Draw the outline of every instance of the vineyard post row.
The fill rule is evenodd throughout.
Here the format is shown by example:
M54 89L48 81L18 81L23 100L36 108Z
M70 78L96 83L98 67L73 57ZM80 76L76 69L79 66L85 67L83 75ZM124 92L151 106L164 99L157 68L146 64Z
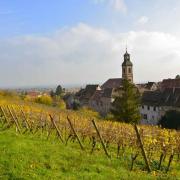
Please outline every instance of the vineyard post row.
M1 116L2 117L4 117L4 121L1 117L1 120L4 124L8 125L5 127L10 128L14 123L16 127L16 131L20 133L25 133L28 130L32 131L34 129L33 128L32 124L29 123L25 113L22 107L18 106L19 112L21 113L21 117L18 117L18 111L12 106L8 106L6 107L0 106ZM151 170L144 146L142 140L141 136L138 129L137 125L134 125L134 129L136 133L137 139L139 143L139 147L140 147L143 158L147 168L148 173L149 172L151 172ZM100 141L102 146L105 153L108 158L112 158L111 157L108 151L104 142L101 134L99 129L94 120L91 121L94 127L98 137ZM52 115L50 113L49 115L50 119L50 123L49 128L53 127L56 131L58 137L62 143L64 143L63 136L62 138L62 133L59 129ZM82 143L71 121L69 117L67 115L67 121L69 124L69 126L73 135L77 140L82 150L85 151L85 148ZM171 163L173 159L174 153L172 153L169 159L168 166L166 172L169 170L170 166ZM137 156L136 154L133 158L132 156L132 164L131 171L133 167L133 164ZM163 157L162 153L161 155L159 165L159 169L160 169ZM22 131L24 126L25 130L24 132ZM41 121L42 115L42 113L40 119ZM23 123L23 127L22 125Z

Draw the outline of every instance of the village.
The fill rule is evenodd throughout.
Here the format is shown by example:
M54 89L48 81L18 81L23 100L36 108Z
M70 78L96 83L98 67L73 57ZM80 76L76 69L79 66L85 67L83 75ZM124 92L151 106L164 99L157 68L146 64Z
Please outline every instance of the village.
M167 111L171 110L175 110L180 111L180 76L178 75L173 79L164 79L159 82L149 82L142 84L135 84L141 95L141 100L140 113L142 118L141 120L141 124L153 125L157 125L160 119L164 116ZM122 65L122 78L111 78L109 79L101 85L97 84L93 84L86 85L86 87L78 92L74 94L66 94L65 98L64 98L66 102L67 108L72 109L75 102L79 103L81 107L88 107L100 113L101 116L106 117L111 110L113 101L114 101L118 91L122 89L122 79L126 79L132 83L133 83L133 63L131 62L130 55L126 50L124 55L124 59Z
M127 79L129 82L133 83L138 90L140 94L141 98L141 105L139 109L141 115L141 119L140 123L148 125L157 125L160 119L164 116L167 111L173 110L180 111L180 76L178 75L173 79L167 78L169 79L164 79L158 82L150 82L138 84L134 84L133 77L134 77L133 68L133 64L131 61L130 55L126 48L126 51L122 60L122 78L111 78L109 79L101 85L99 84L87 84L84 88L64 89L62 87L63 94L61 95L62 99L65 103L66 109L76 109L84 107L90 109L99 113L101 117L106 117L110 112L112 108L112 104L117 96L119 91L122 91L122 85L123 79ZM26 92L27 96L33 99L43 96L47 96L52 97L53 88L49 89L41 89L37 91L36 89L31 89Z

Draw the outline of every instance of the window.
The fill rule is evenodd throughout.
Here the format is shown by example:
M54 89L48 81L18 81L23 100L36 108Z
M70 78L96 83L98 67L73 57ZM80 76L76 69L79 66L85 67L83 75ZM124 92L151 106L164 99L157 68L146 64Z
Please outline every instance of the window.
M153 110L156 111L156 107L154 107Z
M129 73L131 73L131 68L128 69Z
M150 110L150 106L148 106L147 109Z
M147 119L147 114L144 114L143 117L145 119Z
M126 69L124 67L123 69L123 73L126 73Z
M144 105L143 104L142 109L144 109Z

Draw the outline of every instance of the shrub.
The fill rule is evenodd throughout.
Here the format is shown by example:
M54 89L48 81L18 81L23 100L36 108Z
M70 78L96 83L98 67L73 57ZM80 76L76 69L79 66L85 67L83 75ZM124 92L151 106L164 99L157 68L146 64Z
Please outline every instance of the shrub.
M42 96L35 98L35 102L38 103L48 105L52 105L53 100L52 99L51 97L46 95L42 95Z
M163 128L176 129L180 129L180 112L173 110L169 110L171 111L167 111L165 115L161 118L158 124L162 126Z

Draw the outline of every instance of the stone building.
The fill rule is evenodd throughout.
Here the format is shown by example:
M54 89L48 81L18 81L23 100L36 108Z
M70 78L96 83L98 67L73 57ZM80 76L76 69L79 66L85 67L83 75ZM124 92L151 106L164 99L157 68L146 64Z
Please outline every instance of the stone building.
M87 106L87 107L89 106L89 102L91 98L94 94L96 91L101 90L100 86L98 85L86 85L85 89L81 89L80 91L75 94L76 99L79 101L81 107L82 106Z
M160 87L161 90L163 90L167 88L180 88L180 78L175 77L177 78L173 79L165 79L161 82Z
M133 82L133 65L130 59L130 55L127 51L127 50L126 48L126 53L124 55L124 62L122 64L122 78L125 79L129 80L132 84Z
M171 110L175 110L180 111L180 88L166 88L161 91L147 91L143 93L142 100L142 105L140 108L140 112L142 116L142 118L141 123L144 124L156 125L161 118L167 111Z

